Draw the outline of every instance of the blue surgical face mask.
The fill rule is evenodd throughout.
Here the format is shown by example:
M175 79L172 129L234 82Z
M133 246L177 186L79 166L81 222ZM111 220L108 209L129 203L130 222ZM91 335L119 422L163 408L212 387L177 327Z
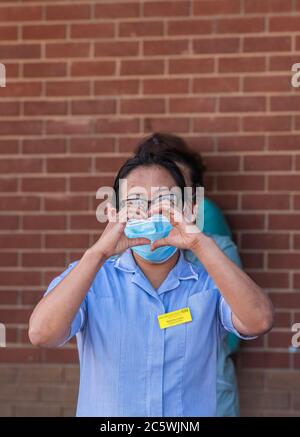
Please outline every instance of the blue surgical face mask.
M160 214L156 214L145 220L143 219L132 219L128 221L124 230L125 235L129 238L139 238L143 237L149 239L152 243L157 240L166 237L170 232L173 226L165 216ZM177 250L177 248L173 246L165 246L159 247L152 251L150 249L150 244L131 247L131 249L140 256L148 261L155 263L162 263L171 257Z

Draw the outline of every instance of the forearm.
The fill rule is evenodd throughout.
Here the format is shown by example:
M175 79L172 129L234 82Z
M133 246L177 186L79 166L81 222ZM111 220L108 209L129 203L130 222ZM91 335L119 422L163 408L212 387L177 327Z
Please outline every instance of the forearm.
M29 336L32 343L36 345L53 346L60 344L63 339L67 336L70 330L71 323L94 279L97 272L101 267L105 260L103 256L95 251L91 248L86 251L78 263L58 285L37 304L31 316L29 324Z
M213 239L202 233L199 236L199 243L194 247L193 251L214 281L225 299L231 307L236 328L246 334L253 334L269 330L272 323L273 315L272 305L269 299L257 284L241 269L226 256L217 246Z

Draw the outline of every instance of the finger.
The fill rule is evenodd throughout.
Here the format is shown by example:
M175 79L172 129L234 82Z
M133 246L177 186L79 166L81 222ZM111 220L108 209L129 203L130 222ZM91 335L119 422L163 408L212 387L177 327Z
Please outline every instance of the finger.
M160 239L153 242L151 245L150 249L153 250L154 250L159 247L163 246L167 246L171 245L170 242L167 237Z
M121 208L118 214L118 221L123 224L127 224L126 223L128 220L128 208L126 204L122 209Z
M154 206L150 209L151 215L157 214L161 214L168 218L168 219L174 227L178 222L179 222L183 221L183 217L181 211L177 206L173 205L170 206L170 202L166 201L168 202L161 202L160 206L159 204Z
M114 222L116 221L116 217L117 213L115 208L113 207L111 203L108 202L107 205L107 213L109 222Z
M146 238L131 238L133 239L127 238L128 242L128 247L138 246L140 245L151 244L151 240L150 240Z
M146 211L138 207L137 207L132 206L128 208L128 218L131 219L135 219L133 218L140 219L147 219L148 217Z

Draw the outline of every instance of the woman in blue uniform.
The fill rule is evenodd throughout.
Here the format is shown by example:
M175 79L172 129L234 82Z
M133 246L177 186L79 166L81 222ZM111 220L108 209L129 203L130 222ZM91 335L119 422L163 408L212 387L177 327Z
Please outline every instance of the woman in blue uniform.
M216 405L217 364L220 345L226 333L231 332L244 339L254 338L270 330L273 322L273 310L270 301L257 284L222 252L212 238L202 233L196 225L187 222L181 207L185 182L182 172L173 161L153 155L146 159L136 156L127 160L117 175L114 186L121 208L108 205L109 222L98 241L88 248L80 259L74 262L49 284L44 296L36 306L30 319L29 338L34 345L48 347L60 347L76 334L80 363L80 382L76 416L130 416L157 417L216 416ZM185 251L191 251L200 264L188 261L184 255ZM180 196L174 196L171 190L175 186L180 188ZM128 192L118 183L126 179Z

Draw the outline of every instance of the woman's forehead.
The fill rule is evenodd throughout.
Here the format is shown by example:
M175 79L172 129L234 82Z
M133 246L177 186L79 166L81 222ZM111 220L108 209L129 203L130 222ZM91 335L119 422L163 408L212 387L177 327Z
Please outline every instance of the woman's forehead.
M152 165L154 166L141 166L136 168L130 172L126 178L125 184L120 184L120 194L122 198L129 196L127 195L138 194L147 197L154 197L162 193L167 192L176 185L176 183L172 176L167 170L162 167Z
M162 167L158 166L141 166L136 168L129 173L127 177L127 182L128 188L138 185L143 187L148 190L152 187L161 187L161 186L170 188L176 184L176 182L168 170Z

